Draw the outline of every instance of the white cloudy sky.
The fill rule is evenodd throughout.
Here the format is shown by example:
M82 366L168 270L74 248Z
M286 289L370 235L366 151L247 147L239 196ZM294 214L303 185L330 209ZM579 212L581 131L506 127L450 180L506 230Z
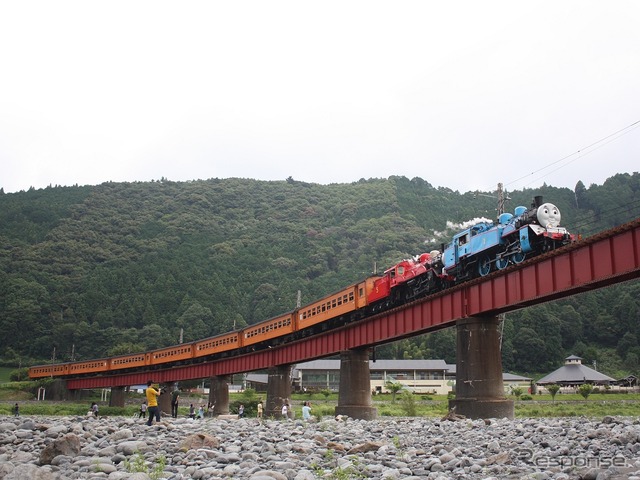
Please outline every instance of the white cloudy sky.
M462 191L492 189L499 181L512 189L548 184L573 188L578 180L599 184L614 173L638 171L640 148L640 19L639 1L348 1L61 1L9 1L0 3L0 186L7 192L50 185L97 184L108 181L182 180L235 177L282 180L288 177L316 183L349 182L364 178L402 175Z

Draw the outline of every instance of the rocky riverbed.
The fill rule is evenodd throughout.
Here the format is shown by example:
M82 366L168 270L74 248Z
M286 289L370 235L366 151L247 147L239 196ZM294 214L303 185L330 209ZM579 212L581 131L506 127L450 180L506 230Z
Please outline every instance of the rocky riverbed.
M453 421L419 418L383 418L373 421L341 421L331 418L316 422L239 419L166 419L149 427L140 419L117 417L95 419L87 417L0 417L0 480L106 479L235 479L268 480L359 479L545 479L640 479L640 423L637 418L606 417L595 421L582 418Z

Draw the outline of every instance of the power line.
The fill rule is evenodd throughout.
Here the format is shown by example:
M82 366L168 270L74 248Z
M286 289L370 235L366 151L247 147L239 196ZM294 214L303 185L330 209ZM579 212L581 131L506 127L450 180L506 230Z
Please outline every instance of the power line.
M625 204L625 208L628 212L624 217L630 217L625 220L630 221L637 217L640 212L640 199L636 199ZM573 225L573 229L579 231L598 224L600 220L592 217L590 220L583 220ZM621 208L619 205L598 212L598 217L606 216L612 213L619 213ZM639 210L635 214L635 209Z
M522 187L525 187L565 167L579 159L587 155L596 151L630 132L634 129L640 127L640 121L638 121L626 128L630 129L623 133L617 132L606 137L597 142L555 162L554 162L543 168L531 173L532 174L536 173L572 156L577 155L576 157L562 165L561 165L542 176L537 178L526 184ZM618 135L614 138L609 138L614 135ZM590 150L587 150L592 147L595 147ZM609 139L607 142L603 141ZM526 177L521 177L522 179ZM515 181L521 180L519 179Z
M577 157L549 172L533 180L524 186L527 186L562 168L612 142L640 127L640 120L638 120L625 127L618 130L576 151L527 174L504 184L506 186L511 185L524 179L532 175L534 175L577 155Z

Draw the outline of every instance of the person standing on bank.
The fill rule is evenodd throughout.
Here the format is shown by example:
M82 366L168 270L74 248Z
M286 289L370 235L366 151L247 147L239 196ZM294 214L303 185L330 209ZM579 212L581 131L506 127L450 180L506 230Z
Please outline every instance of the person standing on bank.
M147 383L147 388L145 391L147 401L149 416L147 423L148 426L152 426L153 418L155 415L156 422L160 422L160 412L157 399L161 393L152 386L152 382L150 379Z
M307 421L311 419L311 409L310 402L306 401L305 401L302 408L302 415L304 420Z
M99 410L98 404L96 402L92 402L91 409L91 411L93 415L96 419L98 418Z
M141 405L140 407L139 418L141 418L145 419L146 418L147 404L145 400Z
M177 418L178 414L178 406L179 402L180 392L178 388L175 388L171 394L171 413L173 418Z

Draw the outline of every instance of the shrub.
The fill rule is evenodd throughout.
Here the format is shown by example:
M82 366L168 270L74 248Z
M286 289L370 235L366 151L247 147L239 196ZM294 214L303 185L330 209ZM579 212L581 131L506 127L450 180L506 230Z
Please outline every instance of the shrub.
M552 402L555 403L555 397L559 390L560 390L560 386L556 384L551 384L546 387L549 392L550 393L552 398Z
M509 389L511 390L511 394L517 399L520 399L521 395L522 397L523 392L522 388L513 386Z
M12 371L10 374L10 381L15 382L27 381L29 380L28 373L28 367L23 367L25 368L20 368Z
M592 393L594 388L593 385L589 384L583 384L579 386L578 390L580 395L586 400L591 393Z
M401 394L400 400L402 409L406 415L411 417L417 415L417 407L414 395L410 392L406 391Z

